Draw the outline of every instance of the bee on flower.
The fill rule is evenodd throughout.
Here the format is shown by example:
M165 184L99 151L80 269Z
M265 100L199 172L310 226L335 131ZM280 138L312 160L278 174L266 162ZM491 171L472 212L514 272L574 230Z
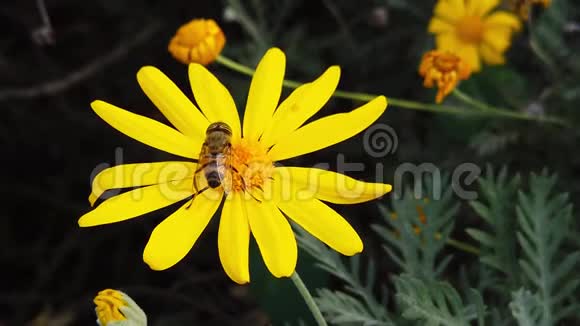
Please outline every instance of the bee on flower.
M216 22L212 19L194 19L179 28L176 33L172 38L168 46L169 51L175 59L185 64L194 63L198 63L203 65L207 65L216 60L223 48L226 41L224 33Z
M460 57L448 51L433 50L424 54L419 67L419 73L424 79L424 87L430 88L437 87L436 103L441 103L446 96L453 91L460 81L468 79L471 74L470 66Z
M434 14L428 26L428 31L436 36L436 49L452 52L466 61L474 72L480 71L482 61L490 65L499 65L505 62L504 54L511 44L511 38L513 33L521 29L521 24L517 16L505 11L493 11L502 2L498 0L438 0L434 10Z
M105 200L78 220L80 227L86 227L124 221L182 201L181 206L154 229L143 253L143 259L153 270L163 270L172 267L186 256L223 202L218 231L218 252L224 270L231 279L241 284L250 282L249 253L250 234L254 237L267 268L275 277L288 277L294 273L298 253L296 241L288 218L335 250L345 255L355 255L363 250L363 242L347 221L325 203L352 204L369 201L382 196L392 190L389 184L361 182L338 173L315 168L276 166L275 162L310 153L348 139L366 129L384 113L388 102L382 95L349 112L331 115L312 122L306 122L321 109L336 90L341 70L336 66L329 67L319 78L296 89L280 103L285 66L285 54L278 48L269 49L258 65L251 81L242 124L234 101L226 87L200 63L189 64L189 80L197 106L161 71L151 66L140 68L136 78L145 93L175 128L125 110L100 100L94 101L91 105L96 114L117 130L145 144L186 159L179 161L120 165L104 170L95 177L89 200L92 206L106 190L132 187L136 188Z
M131 297L121 291L112 289L107 289L99 292L97 296L93 300L96 306L95 311L97 318L97 324L100 326L147 326L147 316Z

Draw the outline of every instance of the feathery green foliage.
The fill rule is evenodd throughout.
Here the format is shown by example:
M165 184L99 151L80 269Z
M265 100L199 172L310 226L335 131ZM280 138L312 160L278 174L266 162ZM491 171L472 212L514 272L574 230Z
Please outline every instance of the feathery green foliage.
M477 308L472 305L465 305L457 292L452 286L445 282L427 281L423 281L408 275L402 275L396 278L395 283L397 290L396 296L403 307L403 317L413 320L421 320L425 322L425 325L432 326L444 325L453 326L470 326L470 320L475 318L477 313L482 314L485 309L478 292L474 290L475 296L479 297L479 303Z
M491 229L487 231L471 228L467 229L467 233L481 244L483 252L480 258L482 262L506 274L508 278L508 283L515 287L519 283L516 249L517 244L516 235L516 219L514 213L514 203L518 187L520 183L520 178L517 174L515 177L509 178L507 168L502 168L496 177L492 168L488 165L486 178L479 178L480 193L485 198L485 202L481 200L469 202L471 206L480 217L488 224Z
M373 229L388 242L383 247L389 255L405 273L418 277L433 279L440 275L451 260L452 256L440 254L453 228L453 219L458 209L458 204L454 203L452 197L453 193L447 177L441 179L440 184L435 184L435 179L424 182L422 192L426 197L417 199L411 191L407 189L402 199L392 199L393 212L383 205L378 205L384 220L390 227L379 225L372 225ZM435 196L434 189L440 189L444 188L443 194Z
M319 266L344 282L346 291L319 289L317 301L328 320L336 325L450 325L454 326L477 325L509 326L517 324L521 326L545 326L568 325L568 320L580 320L578 300L572 297L580 284L580 277L573 272L580 262L580 251L569 249L577 244L572 241L566 241L571 234L572 208L567 195L554 193L556 177L543 174L529 176L529 190L521 191L519 175L510 177L504 167L496 176L489 167L487 176L479 181L482 200L468 203L487 225L482 226L490 231L470 228L468 233L480 243L481 257L471 261L483 263L462 267L457 271L447 270L445 280L441 279L441 272L449 262L450 250L457 247L445 246L446 241L457 241L449 238L459 203L451 195L449 186L436 201L435 182L422 182L424 198L416 199L409 188L402 198L392 200L392 210L380 204L380 210L388 226L372 225L385 241L385 250L402 272L379 284L375 284L375 265L370 257L364 282L359 274L361 261L357 257L349 258L349 264L345 264L339 255L303 231L298 229L298 239L301 246L319 261ZM388 310L387 300L394 294L397 303L392 311ZM381 299L376 299L377 289L383 289ZM458 284L455 289L449 283Z
M338 325L390 326L395 326L392 322L376 319L365 305L357 298L349 294L339 291L331 291L327 289L322 289L318 291L317 303L327 319L330 323Z
M562 246L568 234L572 217L572 206L569 202L567 193L555 195L553 192L556 181L556 176L548 176L545 172L540 175L532 174L530 181L530 189L528 193L519 192L517 211L519 230L517 237L524 254L519 260L521 267L528 282L538 293L542 313L539 325L546 326L556 325L558 321L578 310L579 306L566 303L578 288L580 278L571 279L574 269L580 264L580 251L575 251L571 253L563 253Z
M541 309L540 304L540 300L538 296L532 294L530 291L522 289L512 293L513 300L509 305L513 315L516 319L519 326L533 326L540 325Z
M298 226L293 225L301 248L320 261L316 265L344 282L347 293L341 292L334 292L324 289L318 291L316 300L322 312L329 321L338 325L389 325L393 325L386 308L385 302L375 299L373 292L375 284L375 269L373 261L369 259L366 276L366 280L362 280L360 274L360 256L350 257L348 266L342 260L338 253L329 249L323 244Z
M552 69L561 69L562 65L559 66L555 63L574 64L571 59L573 51L568 45L562 32L568 22L570 6L568 0L558 0L553 2L548 10L547 10L536 20L532 20L530 23L531 39L532 47L541 58L546 63L550 65Z

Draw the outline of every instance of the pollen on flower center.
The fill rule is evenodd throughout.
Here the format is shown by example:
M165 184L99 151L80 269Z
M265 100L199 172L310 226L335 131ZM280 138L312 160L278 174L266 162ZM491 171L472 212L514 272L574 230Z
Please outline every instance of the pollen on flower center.
M483 22L481 18L477 16L466 16L458 21L456 28L456 32L459 38L463 41L467 43L478 43L482 41L483 35L484 26Z
M251 191L255 189L263 189L263 185L271 178L274 172L274 166L272 161L268 155L267 150L262 145L255 141L249 141L246 139L241 139L240 141L232 144L231 155L232 155L231 162L232 166L235 170L232 174L231 191Z

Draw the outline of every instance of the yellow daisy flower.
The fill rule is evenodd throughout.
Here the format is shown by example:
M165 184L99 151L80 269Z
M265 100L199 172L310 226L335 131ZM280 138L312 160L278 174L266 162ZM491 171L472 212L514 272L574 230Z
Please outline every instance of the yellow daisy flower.
M100 326L147 326L147 317L141 308L137 305L133 299L126 294L120 291L111 289L107 289L99 292L93 301L96 306L95 310L97 317L97 324Z
M226 42L225 35L217 23L212 19L194 19L180 27L170 41L168 46L168 50L175 59L185 64L194 63L198 63L206 65L214 61L220 54Z
M156 68L148 66L138 70L137 79L144 92L176 129L142 116L134 114L102 101L93 101L92 108L102 119L121 132L152 147L192 160L188 162L166 162L122 165L106 169L95 177L90 200L91 204L108 189L143 186L108 199L79 219L79 226L84 227L123 221L192 197L154 229L143 253L144 261L154 270L167 269L181 260L190 250L225 197L219 225L218 238L219 256L226 274L239 284L250 282L248 261L250 234L254 236L267 268L276 277L290 276L294 271L297 259L297 245L287 217L338 252L347 255L353 255L362 251L363 243L353 228L337 213L323 202L350 204L370 201L392 190L389 184L360 182L341 174L314 168L276 166L275 162L316 151L347 139L364 130L383 114L387 104L385 96L380 96L350 112L331 115L309 123L304 123L322 108L336 89L340 74L339 66L330 67L317 79L296 89L279 105L285 66L285 54L275 47L266 53L258 65L251 82L242 125L233 99L223 84L202 65L192 63L189 67L189 79L198 108L186 97L172 81ZM197 164L210 125L214 128L219 121L221 133L229 128L231 135L228 159L231 164L229 183L213 188L202 175L204 167Z
M502 1L498 0L438 0L434 10L434 15L429 24L428 31L436 36L437 49L450 51L462 57L470 66L473 72L481 71L481 61L491 65L496 65L505 63L504 53L510 45L513 32L521 29L521 24L515 15L504 11L491 12Z

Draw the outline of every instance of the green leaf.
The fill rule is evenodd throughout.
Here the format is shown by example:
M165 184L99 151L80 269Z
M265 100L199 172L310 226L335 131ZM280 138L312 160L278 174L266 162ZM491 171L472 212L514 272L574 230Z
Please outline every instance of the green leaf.
M486 307L483 300L482 296L480 292L474 289L469 289L469 295L470 301L474 304L478 321L478 326L485 326Z
M483 250L480 258L481 262L486 264L508 276L506 283L513 287L519 285L519 271L516 254L517 250L515 209L513 204L520 181L519 175L508 179L507 167L502 168L496 176L492 168L488 165L486 177L479 179L480 192L483 197L477 201L470 202L471 207L488 225L488 230L467 229L468 234L480 243Z
M360 255L349 258L349 264L345 264L338 253L328 248L321 242L309 234L297 225L293 224L299 246L317 260L316 266L336 277L345 283L345 288L348 293L323 291L314 299L321 305L321 310L325 317L331 320L337 320L336 324L346 325L350 323L352 318L376 322L368 325L394 325L384 303L376 299L373 292L375 284L375 271L374 262L370 258L366 271L366 282L360 276Z
M477 317L481 324L484 317L485 307L481 299L481 295L476 290L472 290L471 295L476 297L476 301L475 305L465 305L456 290L446 282L426 281L405 274L395 278L395 285L398 290L396 296L400 303L403 310L403 317L410 320L419 321L424 321L427 325L464 326L469 326L471 320Z
M509 305L513 315L517 321L519 326L536 326L540 324L541 313L540 300L538 296L533 294L529 291L522 288L517 291L512 293L512 300Z
M570 307L569 300L578 288L580 277L573 271L580 262L580 251L566 252L563 244L568 235L572 219L572 206L569 202L568 194L554 194L554 189L557 179L555 175L550 176L545 171L540 175L531 174L529 192L520 192L518 198L517 218L520 229L517 235L519 243L523 249L523 255L519 262L527 281L535 290L541 310L539 325L546 326L556 325L559 321L574 312ZM525 294L519 293L517 298L521 300L528 298ZM530 321L523 317L521 323Z
M324 314L327 321L333 324L340 325L389 326L395 326L391 321L378 320L373 316L373 312L357 298L349 294L338 291L331 291L327 289L319 289L317 293L316 303Z
M442 273L451 260L451 255L440 255L453 228L455 215L458 209L458 204L453 202L451 186L443 186L449 184L449 178L443 177L437 186L446 190L441 194L437 194L433 179L426 179L415 186L422 187L421 192L425 197L416 199L412 190L408 188L400 199L392 197L393 212L383 205L379 205L379 209L387 226L381 225L372 225L373 229L387 242L384 247L387 253L404 272L417 277L434 279Z

